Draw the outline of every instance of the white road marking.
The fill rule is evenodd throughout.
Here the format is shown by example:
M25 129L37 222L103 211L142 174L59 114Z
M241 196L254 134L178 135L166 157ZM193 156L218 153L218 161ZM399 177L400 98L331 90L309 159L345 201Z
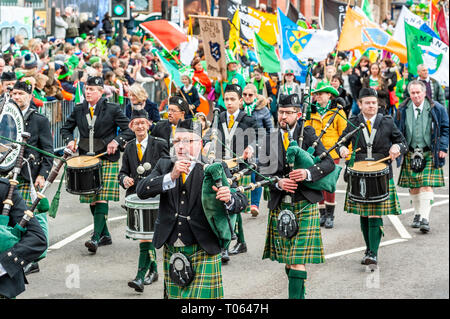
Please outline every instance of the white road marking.
M329 259L346 255L361 251L365 251L366 247L358 247L360 248L356 248L331 254L325 255L325 259ZM399 239L388 240L390 241L381 242L380 247L399 243L408 241L406 240L408 239L397 238Z
M48 248L48 252L59 249L73 241L81 237L87 233L93 230L93 224L92 224L88 226L75 233L68 237L54 244ZM117 220L124 219L128 216L126 215L121 215L121 216L110 218L108 218L108 221L113 221Z
M401 238L406 239L411 239L412 237L401 222L397 215L388 215L389 220L390 220L394 227L397 231L401 237Z

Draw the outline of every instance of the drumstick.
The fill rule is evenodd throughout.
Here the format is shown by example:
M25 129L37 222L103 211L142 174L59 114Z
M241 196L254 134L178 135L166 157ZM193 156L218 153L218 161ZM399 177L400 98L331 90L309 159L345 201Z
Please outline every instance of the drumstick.
M107 152L102 152L104 153L101 153L97 155L84 160L83 162L87 162L93 159L95 159L107 154Z
M391 158L392 157L388 156L386 157L374 162L370 162L366 165L368 166L372 166L379 163L383 162Z

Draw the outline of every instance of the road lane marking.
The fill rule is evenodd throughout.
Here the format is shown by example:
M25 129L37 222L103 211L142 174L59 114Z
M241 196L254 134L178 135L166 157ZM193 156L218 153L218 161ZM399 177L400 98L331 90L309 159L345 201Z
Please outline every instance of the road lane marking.
M401 238L406 239L411 239L412 237L406 229L400 220L397 215L388 215L388 219L390 220L394 227L397 231L401 237Z
M326 255L325 254L325 259L329 259L346 255L361 251L365 251L366 247L358 247L360 248L356 248L343 251ZM380 247L382 246L386 246L404 242L408 241L406 240L408 239L397 238L399 239L395 239L383 242L380 243Z
M52 250L55 250L59 249L73 241L83 236L88 232L93 230L93 224L92 224L88 226L75 233L68 237L54 244L48 248L48 252ZM110 218L108 218L108 221L113 221L117 220L124 219L128 216L126 215L121 215L121 216Z

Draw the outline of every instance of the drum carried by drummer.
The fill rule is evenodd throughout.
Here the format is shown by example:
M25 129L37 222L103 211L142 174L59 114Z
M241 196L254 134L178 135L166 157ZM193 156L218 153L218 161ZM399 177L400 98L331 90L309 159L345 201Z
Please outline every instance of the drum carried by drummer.
M68 177L66 187L68 192L80 195L80 202L90 204L90 208L94 221L94 232L91 239L85 242L88 251L95 254L99 246L113 244L107 227L108 201L119 201L119 184L117 176L119 171L119 165L118 161L120 156L119 146L124 147L126 142L132 139L134 135L128 127L129 121L117 104L109 103L102 97L104 90L102 77L89 77L86 83L85 90L85 102L76 105L61 129L62 137L71 151L75 151L77 147L73 133L77 126L81 137L78 146L80 156L91 156L74 158L68 161L68 176L74 175L72 179ZM120 133L116 134L119 127Z
M377 92L371 88L363 88L360 92L358 103L361 110L359 115L351 117L347 126L338 142L349 132L362 123L366 126L360 135L354 135L349 141L343 141L343 145L337 151L343 159L351 154L348 149L350 142L354 150L360 149L355 156L356 161L353 166L353 157L348 164L345 179L348 179L347 193L344 208L349 213L360 215L361 230L366 244L366 251L361 263L375 267L378 262L378 250L383 232L383 223L382 216L392 214L397 215L401 214L400 205L396 191L390 162L407 151L405 138L395 125L392 117L378 113ZM388 164L383 162L390 160Z
M118 177L120 185L127 190L126 195L125 204L128 216L127 221L127 237L141 240L139 245L140 251L137 274L134 280L128 282L128 286L135 289L136 292L144 292L144 285L148 285L158 280L158 276L156 258L156 252L152 242L154 232L154 228L159 208L159 197L146 200L139 199L136 194L136 186L139 181L149 175L156 165L157 161L164 156L169 156L169 151L166 141L160 138L150 136L148 133L151 123L148 119L148 114L144 109L132 110L131 119L129 125L130 129L135 133L136 139L128 142L123 155L121 168Z

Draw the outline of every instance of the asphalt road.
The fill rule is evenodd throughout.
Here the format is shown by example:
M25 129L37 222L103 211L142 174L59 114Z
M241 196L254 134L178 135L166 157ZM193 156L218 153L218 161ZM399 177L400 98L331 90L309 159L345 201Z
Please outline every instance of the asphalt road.
M414 218L406 189L397 188L403 213L397 218L384 217L385 233L379 253L379 269L373 273L360 264L364 248L364 243L360 229L358 216L343 212L345 185L342 179L338 181L337 204L334 229L321 229L326 259L324 264L308 265L307 298L318 299L326 298L345 299L449 298L449 212L448 163L445 168L446 187L435 189L435 205L432 210L430 220L431 232L425 235L409 226ZM157 250L158 267L160 280L145 288L144 293L137 293L126 285L136 275L139 251L139 242L125 238L126 222L124 209L120 207L124 202L125 191L121 190L121 202L111 203L108 224L113 240L113 245L99 248L96 255L91 255L84 246L84 242L90 238L92 219L88 206L79 203L78 197L70 194L63 189L58 213L55 219L49 218L50 242L51 249L46 258L39 262L41 272L28 275L27 290L17 298L74 298L78 299L105 298L109 299L124 298L141 298L161 299L163 294L162 249ZM229 264L222 267L225 298L254 299L280 299L288 297L288 281L284 271L284 265L262 258L267 224L267 204L262 200L260 216L254 218L249 215L243 215L245 234L249 252L233 256ZM47 193L49 199L53 197L57 187L56 182ZM395 181L399 171L395 169Z

